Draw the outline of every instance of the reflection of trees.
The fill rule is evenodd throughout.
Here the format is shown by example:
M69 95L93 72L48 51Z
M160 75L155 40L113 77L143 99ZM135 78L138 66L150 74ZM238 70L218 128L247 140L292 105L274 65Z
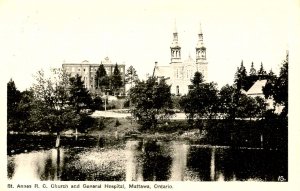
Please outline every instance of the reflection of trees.
M62 172L63 164L64 166L63 156L62 149L60 148L55 148L57 149L53 149L51 153L52 155L53 156L48 156L45 160L45 165L44 169L38 169L38 174L40 175L40 179L43 180L60 180Z
M143 167L143 177L145 181L165 181L169 179L170 177L170 168L172 163L172 159L169 155L169 153L164 153L161 146L159 145L158 145L157 141L149 141L144 144Z
M211 179L210 173L211 161L211 150L208 148L203 148L191 147L188 155L187 166L188 169L194 171L198 175L200 180L206 181L210 181Z

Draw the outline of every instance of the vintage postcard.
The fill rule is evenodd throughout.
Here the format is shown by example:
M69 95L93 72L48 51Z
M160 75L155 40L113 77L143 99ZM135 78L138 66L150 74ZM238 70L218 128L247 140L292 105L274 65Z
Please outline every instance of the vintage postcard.
M219 190L293 190L297 184L298 171L299 147L297 121L297 105L295 81L300 79L295 74L299 66L295 60L299 34L299 13L300 5L297 0L257 1L218 0L206 1L202 0L150 1L142 0L106 1L102 0L72 1L2 0L0 4L1 59L5 68L2 105L3 109L1 135L1 181L0 190L16 191L27 190Z

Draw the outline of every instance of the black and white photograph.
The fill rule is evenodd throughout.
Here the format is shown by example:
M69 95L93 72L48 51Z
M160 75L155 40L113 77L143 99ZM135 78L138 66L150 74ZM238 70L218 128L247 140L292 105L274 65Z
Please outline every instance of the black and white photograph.
M112 1L97 0L77 1L0 0L1 59L5 68L3 83L5 114L1 134L3 138L1 157L6 190L45 190L50 189L105 190L137 190L141 189L162 190L180 190L191 184L197 185L186 190L196 190L206 183L238 183L242 187L251 183L276 183L280 188L295 179L290 160L296 161L295 143L290 147L296 133L292 133L290 119L296 115L289 112L296 102L290 103L291 78L290 73L294 66L290 57L296 54L291 48L296 41L292 39L294 23L299 18L299 14L294 14L300 7L299 0L223 0L174 0L158 1L136 0Z

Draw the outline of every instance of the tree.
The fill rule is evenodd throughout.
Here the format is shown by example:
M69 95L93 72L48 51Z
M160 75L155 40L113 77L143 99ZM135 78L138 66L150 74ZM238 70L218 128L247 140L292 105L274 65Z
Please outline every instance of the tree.
M267 74L263 66L263 65L262 61L261 64L260 68L257 73L259 76L262 76Z
M79 114L82 109L90 107L91 103L92 105L92 100L91 95L90 95L88 90L84 87L84 83L79 75L78 74L74 77L72 77L69 79L70 83L70 95L69 99L70 103L76 109L76 113Z
M239 102L237 108L237 117L244 118L249 118L251 121L251 119L256 117L259 118L263 117L266 110L266 104L264 99L260 97L257 96L253 98L253 97L242 94L239 100Z
M273 72L271 68L268 74L268 75L270 78L274 78L275 76L274 72Z
M197 71L194 75L194 78L192 79L191 80L193 88L199 88L200 84L204 82L204 77L202 73L198 72Z
M120 88L123 86L123 82L122 77L117 64L115 64L115 65L112 77L111 78L111 86L112 90L114 93L119 92Z
M187 95L182 97L180 104L187 116L190 124L195 125L200 128L201 128L200 123L201 119L204 118L210 118L215 117L218 111L217 106L218 97L217 95L218 91L216 87L216 84L212 82L210 83L203 83L203 77L201 73L200 72L196 72L193 79L191 80L193 89L189 91Z
M21 92L21 100L18 106L18 115L19 125L20 129L24 132L31 128L31 124L32 124L31 120L31 116L32 106L34 101L33 96L33 92L29 90L24 90L26 91Z
M57 136L56 147L60 146L60 133L63 129L76 127L80 121L80 115L76 113L75 109L69 102L69 75L64 71L60 69L51 69L51 77L46 77L43 70L38 71L35 77L35 82L30 90L33 92L34 102L32 107L31 118L33 125L36 129L49 131L52 132L56 132Z
M136 71L134 67L131 65L127 70L125 76L125 82L126 84L130 84L130 88L132 88L135 84L139 82L139 79Z
M92 101L91 107L92 111L99 110L103 110L103 102L101 98L102 97L96 96Z
M280 73L278 77L274 77L269 80L268 80L266 85L263 89L263 92L265 96L265 98L273 98L276 103L278 104L282 104L284 107L284 108L281 114L284 116L287 116L288 112L288 70L289 56L287 53L286 58L285 60L284 60L280 69Z
M237 107L237 111L236 116L240 118L250 118L250 119L254 117L255 116L256 106L255 99L251 97L244 94L241 94Z
M147 129L150 128L157 128L157 123L161 120L167 119L174 113L169 109L172 109L172 103L170 90L170 86L166 84L165 80L161 80L157 83L157 78L153 77L149 77L147 81L142 81L132 88L130 92L130 98L132 102L133 106L132 113L133 115L143 127Z
M21 100L21 92L18 90L17 89L13 80L11 78L10 80L7 84L7 119L8 129L10 129L14 130L19 129L18 108Z
M104 92L104 90L109 88L110 83L109 82L109 77L108 77L105 69L102 63L99 66L99 67L96 72L95 77L95 88L101 90L101 92Z
M264 98L257 96L255 97L256 107L256 112L255 110L256 117L262 118L265 115L266 111L267 103L266 103Z
M235 106L233 102L234 95L235 91L234 87L227 84L226 85L222 87L219 93L219 111L225 119L233 118L234 114L233 111L234 113Z
M252 61L251 66L249 74L250 72L250 76L255 76L256 74L256 69L254 68L254 64Z
M247 73L246 69L243 65L243 60L241 63L241 66L237 68L237 70L235 74L235 78L234 80L237 91L241 91L239 90L244 89L246 81Z

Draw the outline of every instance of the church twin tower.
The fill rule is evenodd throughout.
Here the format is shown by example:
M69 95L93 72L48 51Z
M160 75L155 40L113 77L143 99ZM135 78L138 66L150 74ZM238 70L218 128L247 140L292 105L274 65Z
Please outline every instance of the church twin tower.
M196 61L193 60L190 55L187 60L183 61L181 59L181 48L178 39L178 34L177 29L175 24L173 35L173 40L170 47L171 51L171 59L170 66L171 72L170 76L171 92L175 94L186 94L188 91L188 86L192 83L190 81L193 77L196 71L198 71L202 73L204 77L204 81L207 81L207 67L208 63L206 57L206 48L203 42L203 35L201 26L200 24L198 35L198 41L196 45Z

